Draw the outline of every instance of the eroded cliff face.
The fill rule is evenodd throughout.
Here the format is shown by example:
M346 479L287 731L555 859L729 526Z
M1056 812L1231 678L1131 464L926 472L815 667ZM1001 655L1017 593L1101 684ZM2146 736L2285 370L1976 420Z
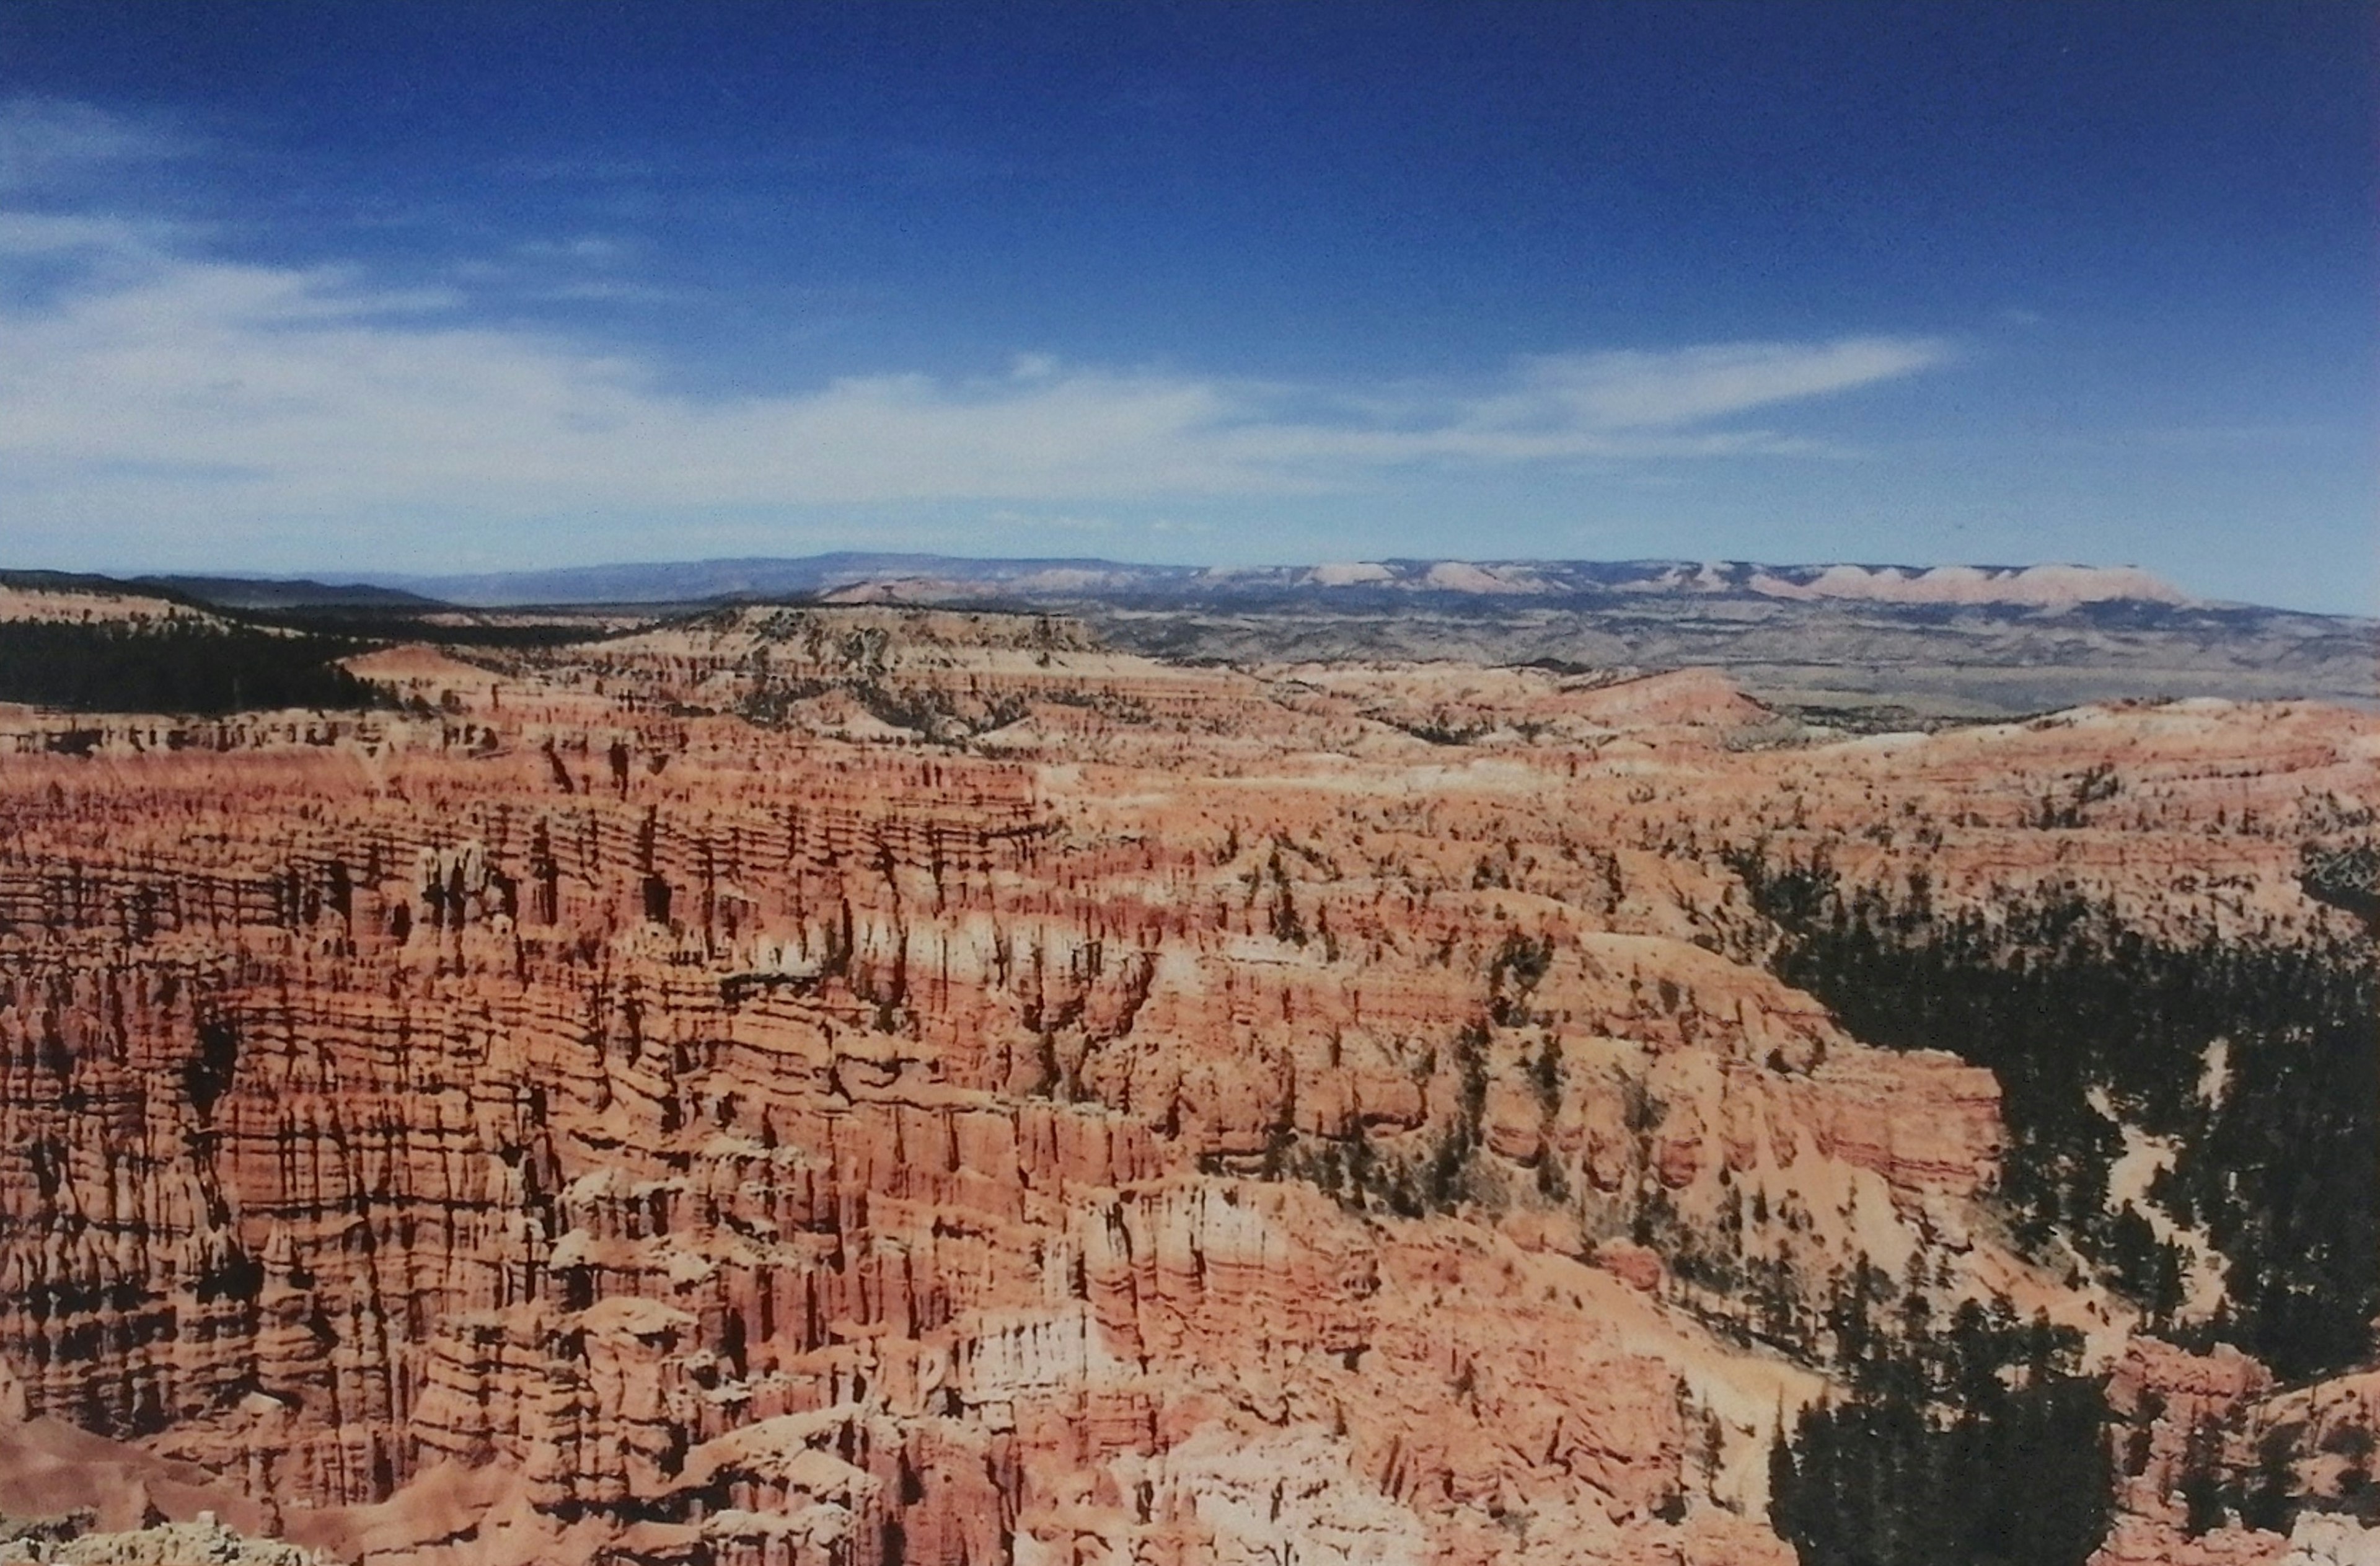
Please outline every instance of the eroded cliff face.
M2010 1253L1985 1211L2004 1137L1992 1075L1946 1056L1869 1050L1757 965L1759 932L1720 850L1821 833L1893 871L1922 861L1948 898L2058 874L2155 912L2187 865L2212 898L2302 921L2290 835L2204 832L2216 809L2289 819L2367 787L2380 724L2320 709L2152 709L1989 735L1768 750L1772 720L1701 675L1635 689L1509 671L1238 674L1118 658L1047 622L991 636L872 612L845 638L742 618L486 669L416 649L358 661L410 714L86 722L79 754L56 754L54 719L17 717L0 780L0 1345L32 1430L104 1439L115 1463L157 1466L165 1512L195 1508L349 1559L883 1562L1790 1560L1764 1523L1767 1442L1824 1382L1768 1350L1858 1257L1952 1301L1999 1292L2120 1347L2130 1309ZM2112 746L2138 761L2135 814L2045 835L2038 803ZM2173 1437L2152 1417L2131 1509L2162 1519ZM1768 1320L1714 1285L1712 1258L1775 1281Z

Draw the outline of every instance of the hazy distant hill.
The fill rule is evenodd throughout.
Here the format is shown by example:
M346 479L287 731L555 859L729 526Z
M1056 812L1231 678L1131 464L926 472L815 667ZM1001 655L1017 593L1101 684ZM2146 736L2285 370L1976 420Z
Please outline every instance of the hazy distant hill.
M161 575L135 578L132 587L165 589L220 608L246 610L336 609L421 610L443 607L436 600L397 589L366 583L328 584L310 579L259 578L189 575Z
M375 580L453 603L478 607L589 603L689 603L719 599L806 597L852 584L896 577L930 576L965 584L1002 583L1051 569L1109 569L1102 561L991 561L934 555L845 552L797 558L754 558L672 563L642 563L462 576L410 577L382 576ZM1193 568L1116 567L1121 570L1195 577Z
M1840 564L1388 560L1256 568L1141 565L1094 559L977 560L940 555L844 552L807 557L612 565L547 572L382 580L450 601L481 605L582 602L685 604L734 598L1050 608L1077 616L1118 648L1172 658L1247 663L1313 659L1438 659L1652 668L1719 665L1766 698L1877 722L2025 713L2095 699L2166 697L2311 698L2370 705L2376 699L2374 622L2238 604L2200 602L2143 570L2070 565L1922 567Z
M2032 712L2094 700L2157 697L2299 698L2380 705L2380 625L2366 619L2195 601L2151 575L2129 568L1760 564L1750 563L1376 561L1241 569L1132 564L1094 559L978 560L940 555L846 552L807 557L625 564L470 577L389 577L351 584L185 577L127 584L59 577L370 639L509 643L562 641L723 601L779 600L1043 609L1075 616L1116 649L1179 660L1251 663L1354 659L1628 668L1721 667L1762 698L1869 724Z
M684 602L724 598L808 596L863 586L895 598L1090 596L1106 600L1245 601L1293 596L1338 604L1378 596L1601 601L1645 594L1801 601L1824 600L1917 604L2001 604L2048 609L2110 601L2186 604L2187 594L2139 569L2069 565L1920 567L1843 564L1773 565L1744 562L1382 560L1287 566L1210 568L1126 564L1090 558L989 560L929 554L838 552L813 556L636 564L468 576L380 577L378 581L453 603L481 606L557 603Z

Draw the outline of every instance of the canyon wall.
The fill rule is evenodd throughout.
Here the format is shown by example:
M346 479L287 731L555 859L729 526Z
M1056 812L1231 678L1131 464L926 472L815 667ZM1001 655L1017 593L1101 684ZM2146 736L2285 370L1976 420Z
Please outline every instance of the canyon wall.
M1721 851L1827 840L1841 863L1895 876L1920 863L1947 900L2056 874L2157 917L2320 920L2287 877L2307 814L2367 788L2380 724L2325 709L2157 708L1972 735L1777 749L1770 716L1704 675L1618 687L1526 671L1238 674L1124 659L1045 620L999 634L870 612L832 637L758 617L480 666L411 649L357 661L406 706L384 715L0 721L0 1346L26 1442L94 1439L173 1515L197 1507L346 1560L880 1562L1790 1560L1765 1522L1767 1447L1824 1380L1777 1354L1694 1263L1765 1269L1803 1312L1863 1260L1952 1300L2003 1293L2121 1351L2131 1307L2016 1255L1988 1215L2005 1135L1993 1076L1946 1055L1871 1050L1759 965L1762 933ZM2122 756L2131 792L2072 831L2038 830L2038 803L2106 753ZM2172 1436L2152 1420L2134 1511L2160 1519Z

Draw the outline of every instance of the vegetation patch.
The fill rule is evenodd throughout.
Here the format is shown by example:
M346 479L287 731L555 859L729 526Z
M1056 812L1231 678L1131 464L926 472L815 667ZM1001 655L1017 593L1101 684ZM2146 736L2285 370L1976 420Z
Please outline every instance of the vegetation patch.
M1828 1311L1839 1372L1850 1386L1845 1397L1810 1406L1771 1453L1771 1519L1805 1566L2082 1566L2107 1530L2112 1469L2103 1431L2107 1411L2101 1384L2077 1372L2081 1336L2041 1317L2022 1323L2005 1305L1968 1303L1937 1328L1918 1293L1891 1309L1888 1279L1863 1263Z
M384 694L335 662L363 649L361 643L346 639L207 624L136 625L54 621L0 621L0 700L76 710L214 715L240 710L284 708L357 709L388 704Z
M2019 902L1995 916L1935 910L1922 876L1899 895L1875 886L1848 892L1824 862L1773 868L1755 853L1733 861L1758 907L1782 932L1771 963L1780 977L1821 998L1857 1038L1895 1049L1939 1048L1995 1073L2010 1136L2001 1186L2018 1240L2041 1254L2061 1240L2142 1303L2164 1330L2233 1341L2291 1379L2339 1370L2366 1355L2380 1293L2380 971L2369 943L2325 941L2287 946L2219 939L2212 929L2178 941L2128 928L2111 906L2060 893ZM2179 1224L2200 1229L2226 1261L2227 1300L2215 1319L2180 1331L2174 1269L2135 1208L2109 1205L2108 1171L2124 1148L2119 1122L2171 1143L2175 1156L2146 1194Z

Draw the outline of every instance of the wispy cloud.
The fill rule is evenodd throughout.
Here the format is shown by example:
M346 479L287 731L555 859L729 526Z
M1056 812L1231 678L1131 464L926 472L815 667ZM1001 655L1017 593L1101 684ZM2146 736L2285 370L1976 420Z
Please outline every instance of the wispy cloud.
M31 96L0 99L0 195L86 188L94 171L131 164L144 164L191 155L201 150L200 141L162 123L141 120L73 101Z
M1937 340L1863 335L1814 344L1760 343L1694 346L1668 353L1621 352L1550 357L1531 364L1526 391L1516 400L1519 412L1559 420L1564 414L1582 425L1609 430L1677 428L1904 376L1941 362L1947 349Z
M169 522L232 518L267 533L395 516L452 517L456 528L574 512L966 501L1040 508L1365 490L1402 467L1637 462L1809 451L1811 443L1747 418L1919 372L1947 357L1942 343L1900 336L1532 358L1476 384L1362 389L1062 363L1028 352L1002 373L957 380L901 373L852 376L804 391L705 399L670 390L661 366L579 340L475 322L465 280L451 289L391 291L357 268L271 266L218 260L164 226L115 216L0 210L0 507L29 530L114 526L137 539ZM0 163L17 181L69 159L147 156L156 142L54 105L0 110ZM571 286L625 252L609 236L572 236L507 257L507 265L552 260Z
M651 366L557 338L450 322L448 292L377 290L353 271L274 269L171 255L134 230L100 221L0 216L0 256L82 254L87 285L0 314L0 451L63 480L82 464L199 456L255 470L259 503L323 504L343 492L496 510L548 510L590 493L655 504L850 502L951 497L1056 500L1302 490L1354 482L1369 470L1417 462L1515 463L1582 458L1691 457L1797 448L1776 431L1722 425L1730 417L1907 375L1940 361L1940 346L1909 338L1727 346L1529 361L1483 391L1440 393L1415 414L1304 417L1326 389L1172 373L1067 366L1028 356L1014 373L970 381L890 373L845 378L808 393L706 401L664 392Z

